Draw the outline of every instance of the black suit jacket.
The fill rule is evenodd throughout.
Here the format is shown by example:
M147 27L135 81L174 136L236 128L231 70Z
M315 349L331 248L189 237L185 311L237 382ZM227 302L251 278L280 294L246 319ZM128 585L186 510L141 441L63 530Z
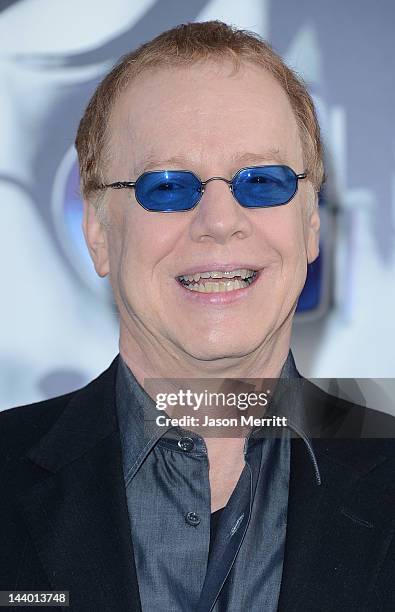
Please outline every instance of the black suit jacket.
M70 590L70 612L136 612L141 610L123 477L120 439L114 399L117 357L108 369L83 389L45 401L0 413L0 590ZM395 610L395 588L394 493L395 455L393 438L347 439L348 431L361 427L361 408L333 398L309 383L309 392L314 408L312 416L313 428L320 422L320 439L312 439L322 478L322 486L317 486L311 476L313 467L301 439L292 439L290 488L285 558L279 605L279 612L389 612ZM378 436L394 430L394 418L383 415L375 422ZM364 420L371 418L373 410L367 412Z

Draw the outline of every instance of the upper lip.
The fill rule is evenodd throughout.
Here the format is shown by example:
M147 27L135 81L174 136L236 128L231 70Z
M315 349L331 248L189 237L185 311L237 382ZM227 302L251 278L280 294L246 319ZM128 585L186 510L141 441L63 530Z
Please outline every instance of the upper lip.
M258 271L263 268L254 264L241 262L223 263L214 262L212 263L206 263L200 264L186 268L181 272L176 275L176 277L196 274L196 273L216 271L231 271L240 269L244 269Z

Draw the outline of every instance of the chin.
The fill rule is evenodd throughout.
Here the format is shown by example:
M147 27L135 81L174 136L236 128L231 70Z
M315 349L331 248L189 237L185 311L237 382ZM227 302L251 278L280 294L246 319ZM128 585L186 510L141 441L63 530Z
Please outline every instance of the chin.
M225 342L223 338L217 338L215 342L206 340L199 338L199 343L193 342L180 343L184 351L196 359L204 361L211 361L229 358L241 358L253 352L263 343L262 337L254 342L253 339L241 338L238 339L229 337Z

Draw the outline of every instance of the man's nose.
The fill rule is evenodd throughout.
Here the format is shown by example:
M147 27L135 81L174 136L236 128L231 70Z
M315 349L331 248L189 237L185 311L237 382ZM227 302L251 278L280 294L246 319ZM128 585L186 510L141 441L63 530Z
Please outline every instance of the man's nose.
M211 241L223 244L234 238L242 239L248 237L252 231L252 224L247 211L237 202L232 193L229 184L223 180L216 180L216 176L214 180L208 181L204 188L204 192L200 201L194 211L193 219L191 220L190 229L191 238L196 241L201 242L207 242Z

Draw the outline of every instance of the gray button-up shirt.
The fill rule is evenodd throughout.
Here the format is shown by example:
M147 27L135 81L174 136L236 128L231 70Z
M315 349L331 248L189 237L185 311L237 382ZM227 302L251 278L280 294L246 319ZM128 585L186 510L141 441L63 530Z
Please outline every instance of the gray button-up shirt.
M245 465L235 489L221 515L209 558L211 505L207 449L203 438L194 432L175 427L165 427L148 432L144 425L144 416L156 417L158 413L154 402L136 380L120 355L116 386L116 400L122 447L124 476L140 595L143 612L239 612L243 610L273 612L277 610L282 575L286 530L290 465L290 428L303 438L314 466L315 480L320 484L319 470L311 445L300 425L283 429L284 434L278 437L260 438L250 434L244 446ZM295 378L299 377L290 351L279 378ZM297 406L292 406L292 415L297 414Z

